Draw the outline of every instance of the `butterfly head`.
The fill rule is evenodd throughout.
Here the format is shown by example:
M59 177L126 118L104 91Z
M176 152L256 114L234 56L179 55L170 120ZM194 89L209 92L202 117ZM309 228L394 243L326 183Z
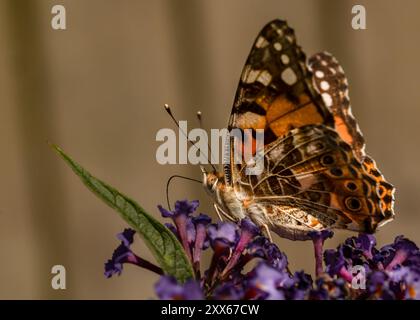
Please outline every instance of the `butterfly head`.
M205 168L201 167L202 172L203 176L203 186L206 191L210 196L214 197L216 194L218 190L220 184L223 183L223 178L221 174L217 172L213 171L214 172L207 172Z
M203 186L207 193L213 196L217 189L218 179L219 181L217 174L214 172L207 172L205 168L201 166L201 170L203 175Z

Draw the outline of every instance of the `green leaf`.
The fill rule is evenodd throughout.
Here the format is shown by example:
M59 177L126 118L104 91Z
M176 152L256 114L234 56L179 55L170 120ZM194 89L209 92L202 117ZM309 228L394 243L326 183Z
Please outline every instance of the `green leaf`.
M60 155L90 190L111 207L116 210L127 223L137 231L153 254L159 264L165 273L174 276L179 282L184 282L188 279L193 277L193 270L190 262L181 244L173 233L160 222L145 212L143 208L135 202L112 187L91 175L91 174L66 154L56 145L52 145L53 149Z

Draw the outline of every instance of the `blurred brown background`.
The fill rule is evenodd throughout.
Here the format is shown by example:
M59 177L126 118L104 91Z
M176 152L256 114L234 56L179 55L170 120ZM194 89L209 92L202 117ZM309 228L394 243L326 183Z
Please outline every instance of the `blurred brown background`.
M285 18L296 31L299 41L308 55L323 50L331 51L339 59L349 78L353 110L367 139L367 150L376 160L387 179L397 187L396 220L379 231L378 240L382 246L401 233L416 241L420 241L420 216L417 211L420 180L419 157L420 46L418 35L420 28L420 1L395 1L271 0L203 0L199 1L153 0L148 1L120 0L38 0L0 0L0 144L2 151L0 159L0 298L58 298L138 299L155 297L152 289L157 277L143 270L128 265L121 276L106 280L103 275L103 265L119 242L114 236L126 226L117 215L88 191L68 168L48 147L47 140L57 143L93 173L136 199L150 212L158 216L157 203L165 204L165 182L174 173L200 178L200 170L192 165L159 166L155 159L157 129L173 126L161 105L170 103L179 119L194 122L195 110L202 110L207 128L221 128L226 126L241 69L255 37L262 26L273 18ZM312 246L309 242L293 242L277 238L278 245L288 254L292 269L313 270ZM171 189L171 199L198 198L202 203L201 210L215 215L204 192L193 183L176 182ZM50 287L51 266L62 263L67 269L67 290L55 291ZM56 31L51 28L51 9L54 4L63 4L67 11L67 31ZM364 4L367 10L367 30L356 31L351 28L351 9L354 4ZM332 247L349 234L339 232L326 246ZM147 259L153 258L138 240L135 248Z

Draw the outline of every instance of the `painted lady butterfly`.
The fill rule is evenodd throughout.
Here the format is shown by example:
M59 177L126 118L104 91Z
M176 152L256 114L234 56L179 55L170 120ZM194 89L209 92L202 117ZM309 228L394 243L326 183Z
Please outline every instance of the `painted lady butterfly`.
M242 72L229 122L229 129L264 129L264 172L258 176L244 175L245 163L224 165L224 172L204 172L204 185L213 198L217 212L234 221L249 217L269 234L269 229L283 237L295 240L308 240L308 232L334 228L373 233L377 227L393 219L394 188L384 178L376 167L375 162L364 153L365 143L356 121L352 115L348 95L348 85L343 70L333 56L325 52L314 55L307 64L305 55L297 44L294 32L285 21L275 20L266 25L257 37ZM229 151L231 157L233 150L231 142Z

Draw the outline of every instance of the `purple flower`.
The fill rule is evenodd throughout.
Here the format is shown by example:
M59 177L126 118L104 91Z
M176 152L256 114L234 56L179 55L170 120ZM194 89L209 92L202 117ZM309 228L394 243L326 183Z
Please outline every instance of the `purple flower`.
M381 290L384 285L389 287L398 288L398 292L394 292L395 295L399 293L400 299L420 299L420 274L418 268L414 268L402 266L396 266L392 271L388 271L386 280L388 280L388 283L382 283Z
M211 218L208 216L204 214L201 213L197 216L192 218L192 222L195 227L196 233L195 242L195 246L196 250L201 249L199 250L204 250L208 248L209 246L209 240L208 238L206 226L211 223Z
M344 299L348 296L349 292L347 283L344 279L340 278L336 279L332 279L327 276L323 276L316 279L316 284L314 289L310 291L309 296L310 300L340 300Z
M407 271L404 278L405 288L405 293L404 298L407 299L411 299L420 300L420 274L416 268L416 270L410 269L408 273Z
M247 263L250 259L257 257L265 260L272 266L277 269L282 271L286 269L288 265L288 261L286 255L279 250L275 244L270 242L267 238L263 236L255 237L252 242L250 242L246 250L243 260L243 264Z
M198 282L192 279L188 280L183 284L179 284L173 277L169 276L161 276L159 281L155 284L155 290L158 297L163 300L201 300L205 298Z
M382 300L395 300L396 296L395 292L397 288L393 284L390 280L388 274L383 271L374 271L368 276L367 287L368 295L371 299Z
M154 272L159 274L163 274L162 269L153 264L148 261L141 258L132 252L130 247L133 242L134 238L135 231L131 229L127 228L123 232L118 234L117 237L122 242L115 250L112 256L112 258L105 263L105 270L104 275L108 278L115 274L120 275L123 269L123 264L128 263L136 265Z
M314 247L315 259L315 266L316 276L320 276L323 272L322 257L323 249L323 245L326 239L330 238L333 236L333 232L329 230L323 230L321 231L313 231L308 233L308 236L312 239Z
M211 218L208 216L200 213L200 215L192 218L192 223L194 227L195 231L194 248L194 253L193 262L199 262L201 256L201 252L209 247L209 241L207 233L206 226L211 223Z
M311 289L312 289L313 283L311 276L302 271L298 271L297 273L296 271L293 277L294 285L291 289L289 295L289 299L296 300L302 300L306 299Z
M243 287L241 284L235 283L232 281L228 281L230 282L225 282L216 288L214 294L214 298L218 300L239 300L244 299L245 292Z
M293 286L294 282L292 278L285 272L282 272L274 268L266 263L262 261L250 272L247 283L248 287L247 290L255 293L255 298L259 299L272 300L285 300L287 290ZM250 295L249 292L246 294Z
M134 240L134 235L136 232L135 230L128 228L127 228L121 233L117 234L117 239L121 240L123 245L128 248L130 247Z
M394 245L386 245L376 252L373 256L373 260L374 264L382 266L381 267L383 270L383 266L387 266L395 255L395 250L393 246Z
M371 259L373 256L373 250L376 245L376 240L374 236L370 234L360 234L357 239L357 243L359 244L359 248L363 251L364 256L368 259Z
M235 245L238 239L238 228L235 224L231 223L223 222L218 223L209 225L207 229L207 233L209 237L210 244L214 250L218 250L222 249L231 248Z
M394 257L386 267L387 270L392 270L395 266L403 264L410 256L418 254L419 250L417 246L411 241L407 239L402 236L400 236L395 239L393 247L394 247L395 251Z
M262 235L260 229L247 217L237 224L230 222L211 223L210 217L204 214L194 215L199 201L185 201L176 202L174 211L169 211L161 207L159 209L164 217L171 218L173 223L165 224L178 238L193 266L194 276L183 283L179 283L171 276L163 274L162 269L136 255L130 248L133 242L135 231L127 228L117 236L121 243L105 265L105 274L108 278L115 274L121 274L124 264L128 263L148 269L162 275L155 286L157 296L161 299L186 300L205 299L218 299L237 300L241 299L318 300L360 299L393 300L420 299L420 250L413 242L401 236L397 237L393 243L377 249L374 235L362 234L347 239L335 249L323 250L323 244L326 239L332 236L332 232L327 230L309 233L315 246L316 277L313 281L311 276L303 271L289 272L287 256L277 246ZM213 250L208 269L201 273L202 252L207 249ZM353 287L353 280L357 280L358 287ZM322 263L322 255L325 263L325 270Z
M312 231L308 233L308 236L314 241L321 240L319 241L324 241L327 239L332 237L334 233L330 230L323 230L319 231Z
M368 259L372 259L376 249L373 248L376 246L376 240L374 236L370 234L361 234L357 237L352 237L346 240L343 246L343 250L346 252L345 255L354 259L360 259L364 258Z
M123 269L123 263L135 263L136 259L135 254L131 251L130 247L133 242L133 238L135 231L127 228L123 232L118 234L117 237L122 242L115 250L112 256L112 258L105 263L105 276L108 278L115 274L120 275Z
M192 243L195 238L195 229L192 223L190 218L191 214L195 212L199 205L199 201L195 200L190 202L186 200L181 201L177 201L175 204L175 211L169 211L164 208L160 205L158 207L163 217L170 217L174 222L177 229L177 232L186 253L190 260L192 260Z
M194 200L190 202L188 200L184 200L182 201L176 201L175 205L175 209L176 210L172 211L167 210L160 205L158 207L163 217L168 217L175 218L178 216L182 215L189 216L193 213L195 212L199 205L199 201L198 200Z
M246 218L241 220L240 228L241 232L240 237L227 265L223 271L221 276L224 277L230 273L230 272L235 266L238 262L244 250L253 238L260 234L259 229L250 219Z
M326 266L326 272L331 276L337 275L347 264L345 258L343 254L343 248L341 245L335 250L333 249L325 250L324 255L324 259Z

